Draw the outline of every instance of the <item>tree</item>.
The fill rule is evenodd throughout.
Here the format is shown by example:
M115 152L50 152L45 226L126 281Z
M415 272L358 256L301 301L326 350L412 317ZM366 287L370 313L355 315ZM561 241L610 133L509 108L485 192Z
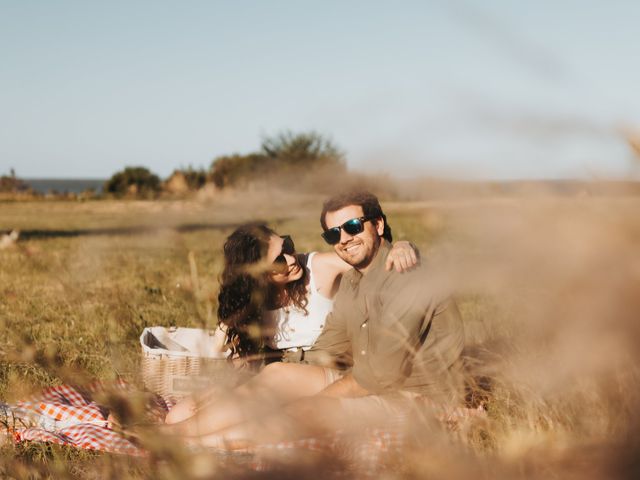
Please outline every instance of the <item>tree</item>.
M312 168L328 166L338 167L344 170L344 155L330 140L315 132L300 133L296 134L290 131L286 131L275 136L265 138L262 142L261 148L266 156L277 159L282 166L297 168Z
M111 177L105 184L104 189L105 193L110 193L118 196L131 195L147 197L154 196L160 191L161 185L159 177L151 172L146 167L127 167L122 171L118 172Z

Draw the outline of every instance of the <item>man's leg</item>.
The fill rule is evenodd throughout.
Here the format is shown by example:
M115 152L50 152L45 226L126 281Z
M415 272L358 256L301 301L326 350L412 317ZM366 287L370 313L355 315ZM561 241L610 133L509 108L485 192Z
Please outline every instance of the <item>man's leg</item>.
M416 406L414 401L415 395L404 391L385 395L371 395L354 398L336 398L319 395L307 398L303 398L288 405L279 413L269 415L222 430L214 434L193 438L192 443L202 446L233 450L246 448L253 445L268 444L300 438L315 437L339 431L360 432L369 427L388 427L397 428L403 426L409 414Z
M341 406L341 399L318 396L300 399L283 408L281 412L254 418L250 421L238 424L215 433L192 438L189 443L205 447L212 447L230 450L242 449L255 445L276 443L281 441L320 436L338 430L346 426L348 421Z
M326 374L326 368L310 365L287 363L272 363L266 367L257 375L246 383L228 393L221 393L212 399L201 409L197 410L193 416L181 421L179 415L167 418L169 424L177 418L177 422L168 426L167 433L189 436L201 436L231 427L252 418L262 418L283 405L304 397L314 395L323 390L334 377Z

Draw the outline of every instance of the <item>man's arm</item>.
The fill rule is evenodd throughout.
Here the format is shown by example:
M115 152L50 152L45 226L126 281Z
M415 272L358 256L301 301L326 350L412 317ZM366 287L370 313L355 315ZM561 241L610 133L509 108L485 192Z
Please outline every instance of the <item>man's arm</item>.
M346 317L340 312L339 308L333 308L335 310L327 315L324 328L312 347L305 355L305 360L310 363L324 367L335 368L346 368L352 365L351 343L346 331Z

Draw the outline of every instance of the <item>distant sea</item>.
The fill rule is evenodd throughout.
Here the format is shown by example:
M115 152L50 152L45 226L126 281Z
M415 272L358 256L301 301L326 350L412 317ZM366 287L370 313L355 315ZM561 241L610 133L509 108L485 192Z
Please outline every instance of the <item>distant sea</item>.
M60 193L80 193L86 190L91 189L95 190L97 194L101 192L106 179L33 179L25 178L24 181L31 186L31 188L37 192L44 194L54 191Z

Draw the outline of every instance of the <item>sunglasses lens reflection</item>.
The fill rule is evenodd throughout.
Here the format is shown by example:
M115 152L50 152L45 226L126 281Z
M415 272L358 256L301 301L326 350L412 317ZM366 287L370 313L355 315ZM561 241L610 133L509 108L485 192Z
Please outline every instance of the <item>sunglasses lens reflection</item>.
M363 222L359 219L353 219L348 221L342 225L343 230L350 235L355 235L361 233L364 229Z

